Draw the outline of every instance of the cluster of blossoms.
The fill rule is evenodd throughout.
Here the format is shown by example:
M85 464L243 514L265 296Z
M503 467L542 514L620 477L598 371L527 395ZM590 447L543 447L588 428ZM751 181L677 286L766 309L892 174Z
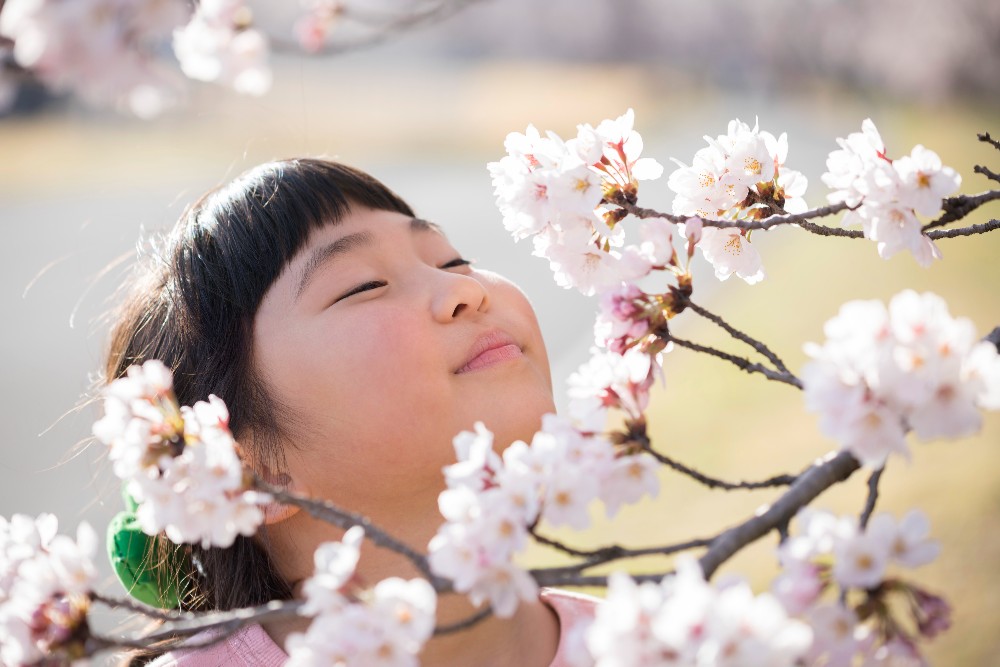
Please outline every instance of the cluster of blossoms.
M270 89L269 44L265 35L251 26L251 16L244 0L203 0L193 5L185 0L7 0L0 12L0 36L13 40L13 56L18 66L31 71L53 90L74 92L88 103L99 106L111 102L145 119L159 114L178 99L184 90L183 78L177 75L174 65L163 57L164 46L172 41L174 54L184 74L190 78L226 85L242 93L260 95Z
M941 255L932 240L923 233L917 215L932 216L941 211L942 199L954 193L961 183L961 178L952 168L943 166L939 156L921 145L914 147L910 155L893 160L888 157L885 145L873 122L866 118L859 133L851 133L846 139L837 138L841 149L831 153L827 161L828 172L822 176L824 183L834 190L827 198L832 203L846 203L851 209L843 218L844 226L860 224L866 238L876 241L880 257L888 258L903 250L909 250L921 265L926 266Z
M341 542L324 543L314 554L315 572L304 584L303 590L306 600L302 613L315 616L307 632L291 634L286 645L289 656L288 667L324 667L328 665L351 666L414 667L418 664L417 653L434 632L436 596L432 586L424 579L387 578L368 591L357 586L355 572L364 535L363 529L356 526L346 532Z
M205 546L228 547L238 534L252 535L264 519L258 504L268 500L264 495L251 491L228 424L228 412L223 402L214 396L191 407L179 407L172 391L172 374L161 362L153 360L129 368L125 377L115 380L104 391L104 416L93 425L94 436L109 446L109 456L116 475L126 482L126 490L138 504L136 516L144 532L154 535L162 531L175 543L200 543Z
M804 195L808 182L803 174L785 166L788 149L786 133L777 138L756 126L752 128L737 119L729 122L727 133L716 138L705 137L708 146L697 151L690 167L674 159L679 168L670 174L667 186L676 194L672 205L674 214L728 220L750 220L763 218L776 213L798 213L806 210ZM698 247L714 268L717 279L726 280L734 273L751 285L765 278L760 256L750 241L750 232L735 228L704 228Z
M774 582L773 591L791 612L804 618L814 630L814 641L810 653L811 662L832 667L850 667L860 655L865 665L924 664L916 644L916 636L931 638L950 627L950 608L944 600L913 585L886 575L890 564L916 568L934 560L940 551L939 544L928 539L929 523L924 514L914 509L898 521L889 514L877 514L862 528L856 517L838 517L828 512L804 509L798 515L799 533L786 539L778 551L784 573ZM841 591L839 600L832 602L821 601L824 592L831 588ZM905 605L891 604L890 596L902 596ZM912 619L908 624L898 617L907 611ZM852 605L856 592L861 592L861 600Z
M265 35L250 26L250 15L244 0L200 0L190 22L173 33L173 48L184 74L193 79L226 85L241 93L261 96L271 88L272 76L269 65L270 46Z
M154 116L177 95L179 80L158 56L158 47L170 39L172 31L187 20L191 12L189 4L183 0L6 0L0 12L0 36L13 40L13 55L18 65L33 72L48 86L58 91L71 91L91 104L115 103L142 117Z
M713 665L791 667L809 651L812 636L808 625L789 617L781 603L769 593L755 595L744 581L732 581L720 586L712 586L705 581L700 567L694 558L678 558L676 575L664 578L661 583L636 583L625 573L615 573L610 576L606 601L597 608L596 617L586 636L586 644L598 667L638 667L666 665L689 666Z
M35 664L56 653L80 654L82 643L74 640L86 638L86 617L90 601L89 594L97 578L97 571L93 562L98 543L96 533L85 522L79 526L76 539L57 534L57 518L52 515L41 515L36 519L23 515L14 515L10 520L0 517L0 664L12 667Z
M311 53L316 53L322 50L330 33L336 24L338 18L344 10L344 6L340 0L303 0L306 11L295 23L294 30L297 41L304 50Z
M646 453L624 454L606 440L580 431L566 420L547 414L542 427L529 444L517 440L503 451L502 457L493 450L493 435L479 422L475 432L463 432L454 441L458 462L444 469L448 488L439 496L439 506L446 521L429 544L429 560L433 573L452 579L456 591L467 593L475 605L488 600L497 616L511 617L521 600L537 598L537 585L530 575L513 562L513 558L527 543L530 528L542 520L553 526L568 525L580 531L590 525L589 504L600 497L610 517L624 504L638 501L644 494L657 494L656 462Z
M994 344L978 340L971 320L951 317L941 297L907 290L893 297L888 308L880 301L853 301L842 306L838 315L825 324L826 341L823 345L808 344L805 351L814 359L803 368L802 377L807 408L820 414L820 429L868 466L879 467L891 452L907 453L905 434L911 428L921 440L971 435L981 427L980 409L1000 409L1000 357Z
M595 128L587 124L579 125L577 136L566 142L550 131L544 137L531 125L524 134L511 132L505 140L508 156L488 165L504 225L516 240L532 236L535 255L548 259L557 283L565 287L575 287L586 295L641 278L657 264L657 258L635 246L624 247L624 231L618 224L623 216L620 208L604 204L635 200L639 180L654 179L662 175L662 166L652 159L640 157L643 145L640 135L633 130L634 114L630 109L616 120L604 120Z

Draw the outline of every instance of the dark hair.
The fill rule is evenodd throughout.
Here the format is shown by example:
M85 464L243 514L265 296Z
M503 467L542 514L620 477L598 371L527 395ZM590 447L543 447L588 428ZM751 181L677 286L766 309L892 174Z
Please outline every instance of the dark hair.
M126 298L115 315L106 362L104 382L123 376L129 366L157 358L174 371L174 390L181 405L190 405L214 393L225 401L230 411L230 426L237 439L252 433L253 438L241 443L255 459L278 471L283 468L282 448L291 412L273 400L266 383L258 374L252 355L253 319L266 292L315 229L338 222L354 207L393 211L413 217L412 209L399 197L370 175L345 165L317 159L294 159L263 164L205 195L185 211L171 233L138 263ZM149 560L173 571L157 571L162 581L183 582L182 609L223 610L262 604L270 600L291 598L290 586L277 573L264 549L252 538L239 536L231 547L204 549L196 545L184 547L181 559L165 557L165 552Z

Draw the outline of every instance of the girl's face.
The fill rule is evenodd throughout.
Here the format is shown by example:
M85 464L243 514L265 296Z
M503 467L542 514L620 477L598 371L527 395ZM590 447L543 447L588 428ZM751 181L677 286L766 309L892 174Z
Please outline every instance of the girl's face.
M441 467L454 461L453 436L482 420L495 434L498 448L533 435L544 413L554 411L548 360L535 315L523 292L501 276L471 267L436 226L398 213L356 208L339 223L316 230L265 295L254 324L254 359L272 394L293 420L288 430L297 437L286 449L289 472L299 490L363 511L412 499L443 487Z

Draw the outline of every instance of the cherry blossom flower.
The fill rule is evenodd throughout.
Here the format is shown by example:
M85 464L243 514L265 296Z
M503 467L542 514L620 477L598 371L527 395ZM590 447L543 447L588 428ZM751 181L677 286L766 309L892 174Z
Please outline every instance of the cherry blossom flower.
M618 203L623 198L634 198L638 181L658 177L663 169L655 160L639 157L643 147L641 136L633 130L634 114L630 111L615 120L605 120L596 128L580 124L576 138L565 141L551 131L543 135L531 125L522 133L510 133L505 140L506 156L487 165L492 178L497 205L503 216L504 225L516 240L533 237L534 255L548 259L559 285L578 289L587 295L641 278L652 270L653 262L647 257L653 246L644 252L634 246L622 247L622 233L615 227L621 219L600 206L604 203Z
M182 0L79 0L72 2L52 0L8 0L0 13L0 35L14 41L13 54L18 64L34 73L48 86L59 91L72 91L89 104L122 106L143 117L155 115L174 102L180 92L180 83L158 56L158 47L174 27L181 25L190 16L190 7Z
M80 523L75 539L57 533L57 521L53 515L42 515L34 519L24 515L15 515L9 520L0 516L0 663L7 665L28 665L57 654L74 640L77 630L86 623L89 596L98 577L94 559L98 544L97 535L87 523Z
M231 86L236 92L261 96L271 88L272 75L269 66L270 47L266 36L258 30L238 24L246 10L243 0L214 0L210 2L200 2L190 22L173 33L173 48L184 74L193 79Z
M228 427L229 416L225 404L214 396L191 407L178 407L173 395L171 374L162 363L154 360L128 369L126 376L111 383L104 392L105 416L94 424L94 435L108 446L116 475L126 482L126 489L138 504L136 517L144 532L153 535L163 531L171 541L179 543L199 542L204 545L229 546L238 534L253 535L264 518L258 505L267 501L266 497L248 489L243 467Z
M822 346L808 345L805 350L813 359L801 372L807 409L820 413L820 428L868 466L879 466L892 452L906 453L905 432L909 426L921 440L945 437L958 437L977 432L981 424L980 409L997 409L996 395L1000 388L1000 357L992 343L977 341L971 321L951 317L943 300L935 295L905 291L892 298L888 309L880 302L850 302L842 307L838 316L825 325L827 340Z
M883 140L871 120L867 118L862 124L862 132L850 134L846 139L837 139L840 149L830 153L827 162L827 171L821 179L833 190L827 197L831 203L846 203L851 209L843 218L843 226L860 224L865 237L876 242L879 256L886 259L903 250L909 250L921 265L927 266L941 255L933 241L922 232L922 224L916 215L932 216L941 210L943 199L957 190L962 180L953 169L943 166L937 154L919 145L908 155L892 161L887 155Z
M587 634L587 645L598 667L633 665L746 665L791 666L804 656L810 645L812 633L803 622L789 618L779 602L771 594L754 595L745 582L736 582L717 588L705 582L697 562L687 556L678 559L677 573L658 584L650 583L636 584L627 574L615 573L610 576L607 600L597 610L595 619Z
M788 148L787 137L784 133L778 138L738 120L729 122L726 134L715 138L705 137L708 146L698 150L690 167L674 159L678 167L669 177L668 186L676 195L672 205L674 214L733 220L755 219L769 215L771 211L798 212L806 210L804 195L808 180L800 173L784 166ZM750 234L737 228L705 227L698 238L689 241L689 257L695 244L702 249L703 255L713 265L717 279L725 280L734 273L752 285L765 277L760 256L750 241Z

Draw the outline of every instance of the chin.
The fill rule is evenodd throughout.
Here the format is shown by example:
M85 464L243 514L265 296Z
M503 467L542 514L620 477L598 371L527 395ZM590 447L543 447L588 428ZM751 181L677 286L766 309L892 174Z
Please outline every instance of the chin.
M469 420L468 430L477 421L482 421L490 431L494 433L494 449L501 451L514 441L520 440L530 443L535 433L541 428L543 415L555 412L555 406L551 392L540 391L533 394L519 394L514 400L496 401L485 410Z

